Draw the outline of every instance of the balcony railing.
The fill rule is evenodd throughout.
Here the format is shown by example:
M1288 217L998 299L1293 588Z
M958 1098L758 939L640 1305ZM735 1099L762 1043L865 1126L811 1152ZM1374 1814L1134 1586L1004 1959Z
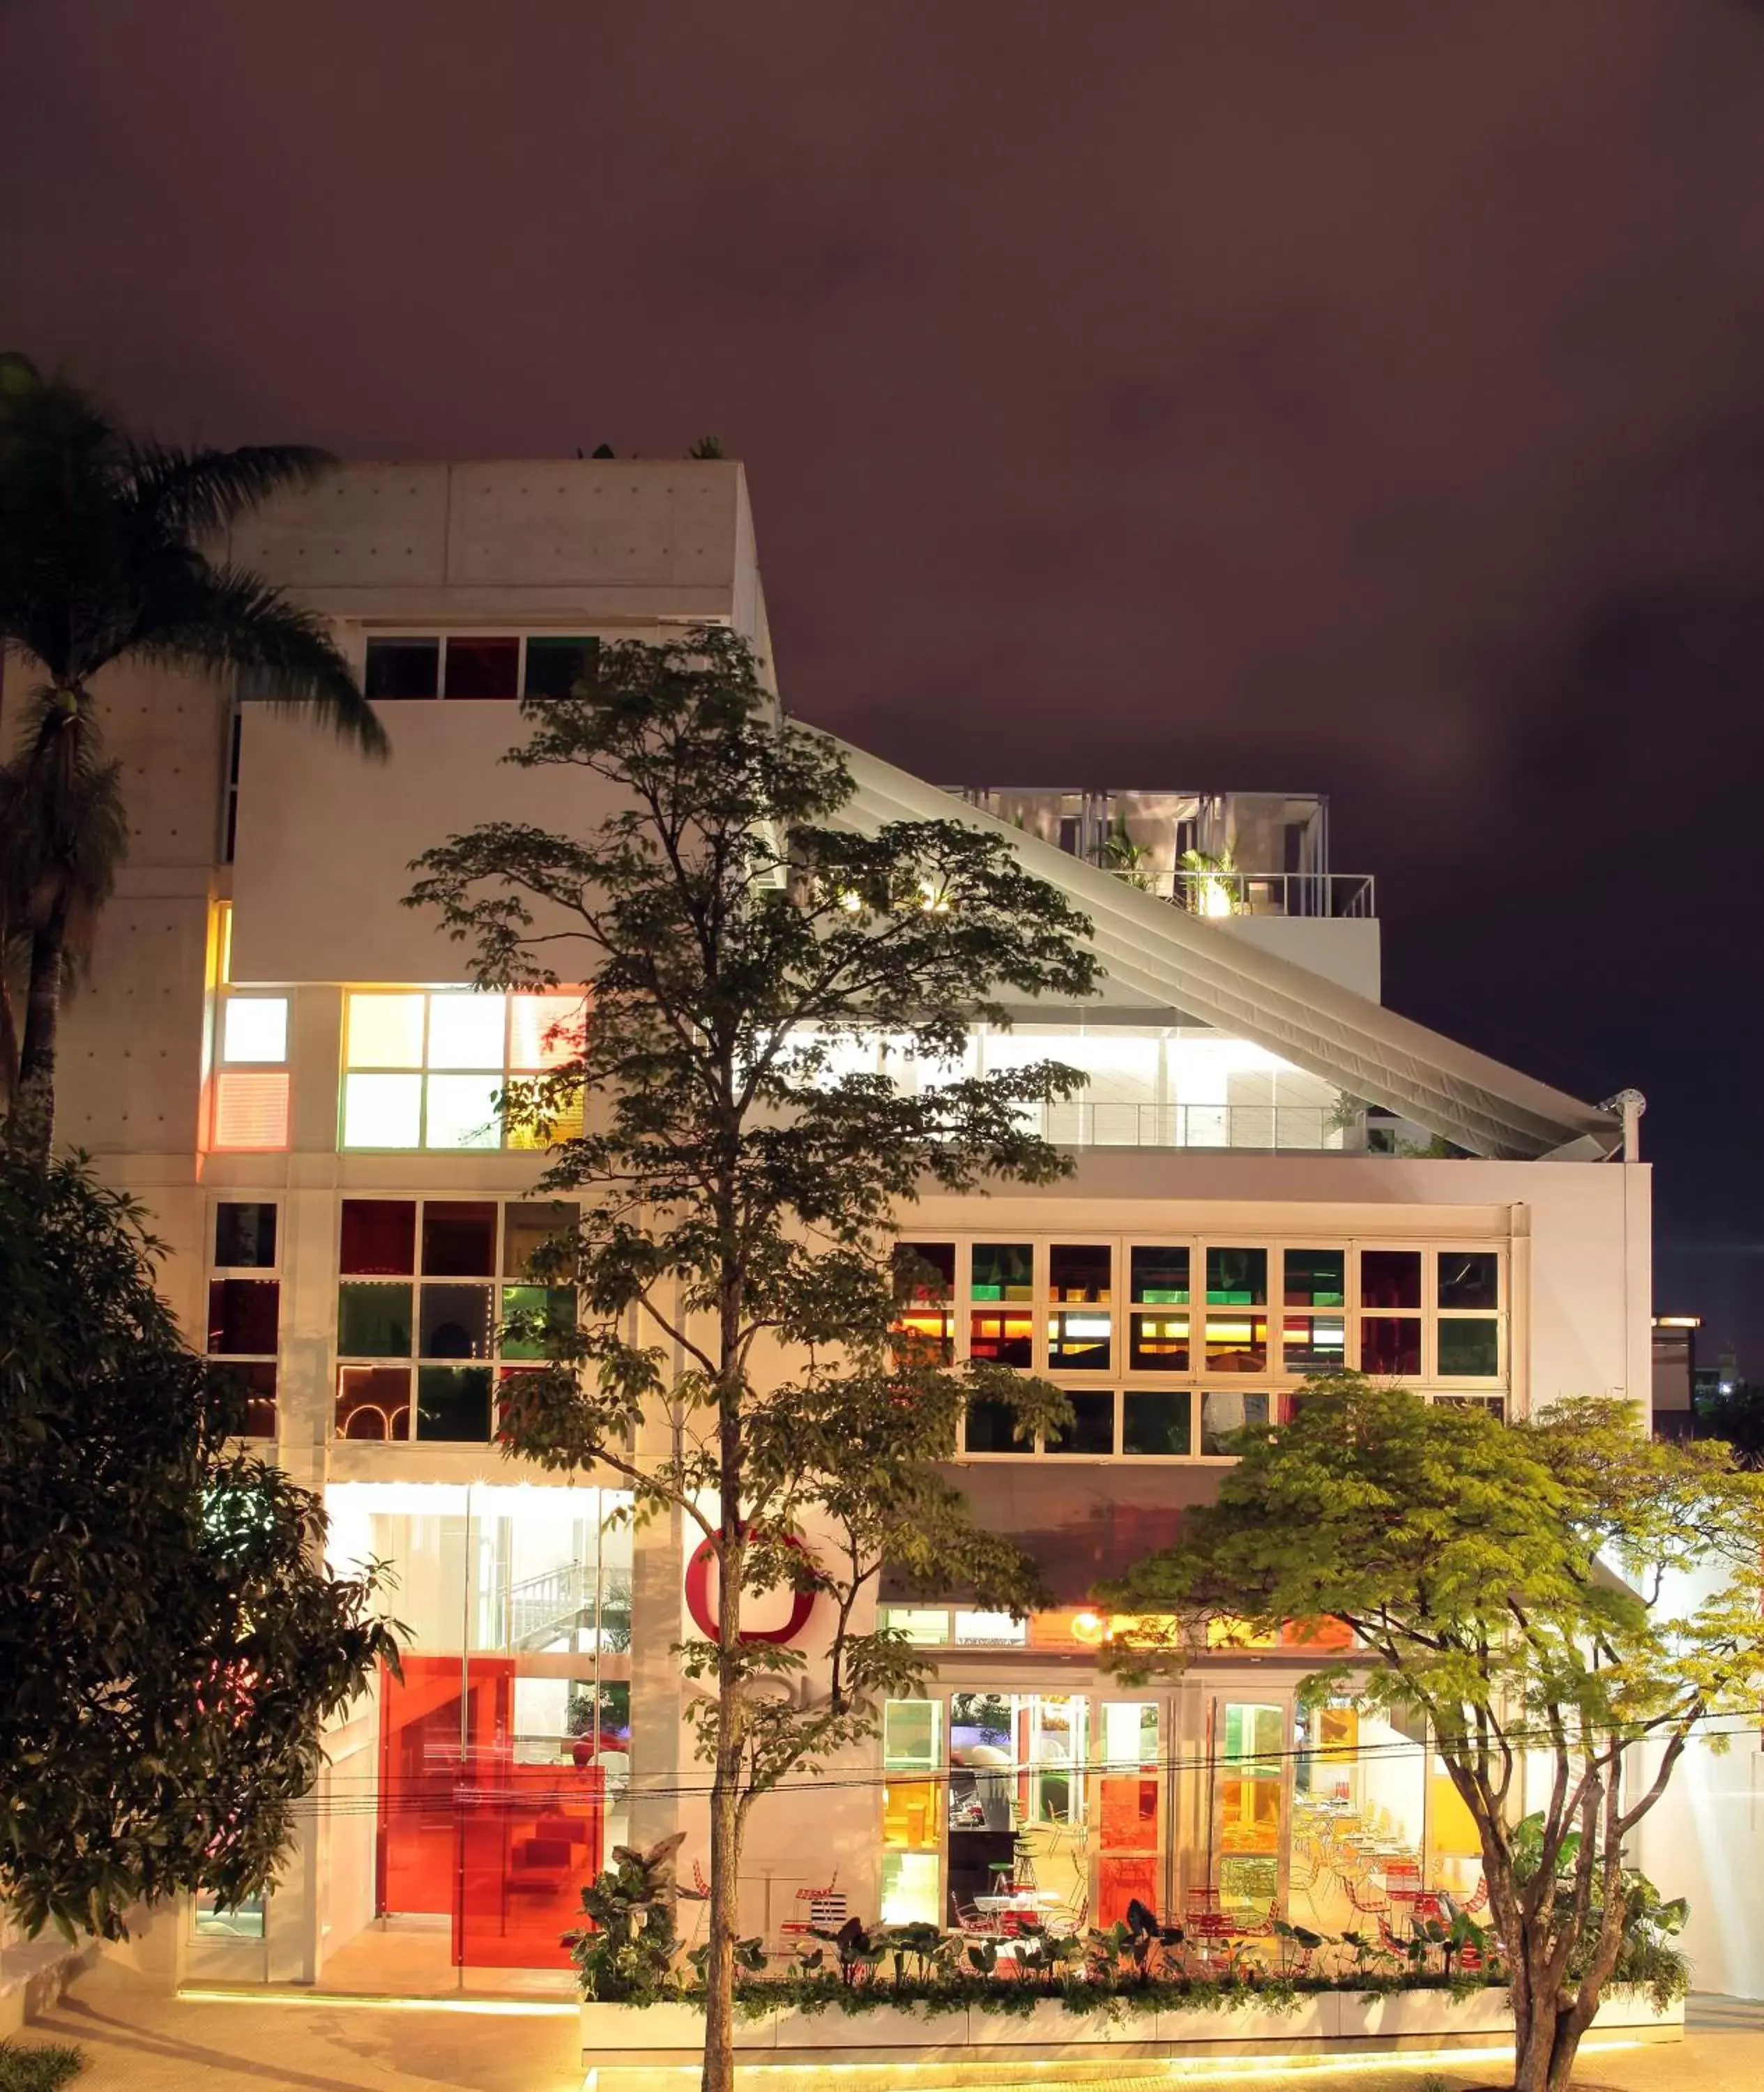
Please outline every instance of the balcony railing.
M1195 1104L1158 1104L1078 1101L1041 1106L1031 1117L1035 1130L1056 1144L1078 1147L1110 1146L1271 1152L1364 1152L1364 1137L1362 1123L1334 1108L1311 1105L1220 1105Z
M1125 883L1177 903L1192 914L1213 918L1244 915L1371 919L1376 917L1375 880L1371 874L1135 870L1118 868L1115 874Z

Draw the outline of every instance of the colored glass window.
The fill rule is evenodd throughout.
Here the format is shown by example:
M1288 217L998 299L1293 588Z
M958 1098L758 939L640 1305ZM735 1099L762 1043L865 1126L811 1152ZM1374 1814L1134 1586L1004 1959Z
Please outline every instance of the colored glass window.
M503 1274L510 1278L524 1278L531 1275L532 1259L553 1238L574 1225L577 1210L573 1203L560 1201L534 1201L508 1204L504 1209Z
M590 690L598 679L599 641L594 638L530 637L527 641L524 694L530 697L554 698L566 698Z
M1130 1343L1130 1366L1137 1371L1187 1372L1190 1356L1190 1324L1187 1314L1178 1315L1154 1315L1136 1314L1132 1316Z
M277 1434L277 1365L267 1360L236 1364L226 1369L240 1385L244 1397L244 1408L240 1435L250 1438L274 1440Z
M412 1351L413 1320L413 1287L408 1283L345 1282L339 1287L338 1350L344 1356L409 1358Z
M1442 1251L1438 1259L1438 1307L1446 1310L1494 1310L1499 1307L1499 1257L1494 1252Z
M491 1355L494 1346L495 1322L492 1289L489 1285L426 1284L421 1288L419 1356L436 1359L486 1359Z
M1204 1456L1220 1456L1236 1450L1228 1441L1232 1433L1247 1429L1266 1425L1270 1421L1270 1401L1267 1393L1242 1393L1234 1390L1208 1390L1202 1394L1200 1450Z
M425 1277L481 1277L495 1273L497 1206L491 1201L430 1201L423 1208L422 1271Z
M443 694L448 698L510 699L517 694L520 645L517 637L450 637L447 642Z
M1421 1256L1419 1251L1367 1250L1360 1256L1360 1303L1363 1308L1378 1309L1419 1309L1421 1305Z
M579 1057L583 1044L584 1000L578 995L516 994L508 999L510 1015L508 1066L517 1071L534 1073L567 1065Z
M971 1294L974 1301L1030 1301L1033 1297L1033 1251L1031 1244L975 1244L972 1252Z
M351 1074L344 1078L343 1145L347 1148L407 1148L421 1145L423 1079L418 1075Z
M214 1260L218 1266L236 1268L273 1268L276 1263L277 1208L273 1203L223 1201L216 1206Z
M966 1420L965 1447L969 1454L997 1454L1023 1453L1032 1450L1032 1442L1018 1439L1014 1433L1014 1413L1009 1404L979 1398L969 1403Z
M208 1351L217 1355L274 1355L278 1350L279 1282L275 1279L225 1278L211 1281L209 1293Z
M1055 1302L1077 1302L1107 1304L1111 1298L1112 1256L1109 1247L1054 1244L1049 1251L1049 1298Z
M1267 1302L1267 1250L1215 1246L1206 1251L1207 1299L1209 1305L1238 1306L1260 1306Z
M478 1075L431 1075L427 1081L424 1146L432 1149L499 1148L502 1143L501 1114L498 1100L504 1083L501 1074Z
M1060 1312L1048 1318L1048 1329L1049 1368L1063 1372L1109 1370L1112 1355L1112 1322L1109 1315L1081 1310Z
M345 1439L374 1441L404 1440L410 1437L410 1371L406 1367L346 1366L340 1368L335 1417L336 1435Z
M1413 1378L1421 1371L1421 1324L1419 1316L1364 1315L1361 1320L1361 1371L1377 1377Z
M1186 1457L1191 1451L1192 1395L1186 1390L1133 1390L1123 1396L1122 1449L1126 1454L1155 1457Z
M370 699L404 699L436 697L439 688L440 643L436 638L370 638L366 644L364 689Z
M289 1117L289 1077L286 1072L244 1072L228 1070L219 1073L215 1080L214 1146L218 1149L239 1152L279 1150L288 1145Z
M1110 1390L1079 1390L1067 1392L1074 1415L1071 1425L1048 1428L1045 1449L1050 1454L1107 1456L1114 1452L1114 1395Z
M223 1060L227 1063L279 1063L287 1061L288 998L231 996L227 997L223 1007Z
M1190 1251L1187 1245L1165 1247L1135 1245L1131 1251L1131 1299L1135 1303L1154 1305L1187 1305L1190 1300Z
M487 1442L491 1436L491 1372L487 1367L423 1366L418 1368L417 1437L426 1440L459 1442Z
M1438 1324L1438 1370L1441 1378L1494 1377L1499 1370L1499 1328L1494 1319L1442 1317Z
M433 995L430 999L426 1063L431 1069L500 1070L504 1066L508 1006L507 997L499 994Z
M504 1358L538 1359L547 1357L547 1337L564 1335L575 1329L575 1298L570 1290L527 1286L504 1287L501 1303L504 1324L514 1324L517 1316L526 1334L504 1333L499 1346Z
M409 1200L345 1199L342 1205L340 1270L345 1275L409 1275L415 1271L416 1203Z
M426 996L419 993L352 993L348 999L345 1063L351 1068L383 1069L421 1068L423 1060Z
M1268 1364L1268 1320L1265 1315L1232 1314L1208 1310L1205 1327L1205 1367L1209 1372L1262 1372Z
M1016 1368L1026 1368L1033 1364L1033 1321L1027 1312L1014 1314L975 1311L971 1315L970 1351L972 1357Z
M1346 1304L1346 1254L1342 1250L1286 1249L1283 1259L1284 1271L1283 1303L1289 1307L1342 1308Z
M1341 1372L1347 1364L1345 1318L1340 1315L1288 1315L1284 1318L1283 1366L1289 1374L1329 1374Z

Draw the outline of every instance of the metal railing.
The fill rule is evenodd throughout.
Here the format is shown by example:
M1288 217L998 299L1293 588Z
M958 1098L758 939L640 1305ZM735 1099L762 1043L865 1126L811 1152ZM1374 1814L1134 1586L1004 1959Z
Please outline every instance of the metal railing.
M1362 1122L1337 1108L1311 1105L1159 1104L1078 1101L1044 1105L1028 1116L1036 1131L1055 1144L1082 1147L1109 1146L1260 1151L1364 1151L1364 1139Z
M574 1562L503 1586L495 1612L501 1627L501 1646L510 1650L528 1649L570 1635L592 1623L594 1609L594 1573L582 1563Z
M1247 915L1370 919L1376 917L1375 879L1371 874L1120 869L1114 874L1125 883L1172 901L1194 914L1213 918Z

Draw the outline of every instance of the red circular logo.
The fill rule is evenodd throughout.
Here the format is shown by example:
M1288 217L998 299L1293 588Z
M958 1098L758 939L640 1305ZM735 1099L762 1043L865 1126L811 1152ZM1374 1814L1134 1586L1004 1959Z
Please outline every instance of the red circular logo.
M701 1541L689 1559L685 1578L685 1599L691 1619L707 1640L716 1640L720 1625L711 1608L710 1587L716 1550L709 1537ZM781 1627L741 1631L741 1641L785 1644L794 1639L806 1624L814 1608L815 1593L793 1589L789 1618ZM785 1536L785 1544L806 1555L807 1551L794 1536Z

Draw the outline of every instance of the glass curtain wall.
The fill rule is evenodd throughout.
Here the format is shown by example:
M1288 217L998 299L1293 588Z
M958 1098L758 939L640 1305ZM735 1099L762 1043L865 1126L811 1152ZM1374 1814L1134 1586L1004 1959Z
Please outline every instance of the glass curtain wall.
M341 1483L326 1491L331 1560L342 1569L374 1558L389 1565L394 1579L384 1609L412 1631L401 1679L381 1679L372 1738L356 1722L350 1757L334 1760L333 1790L349 1796L351 1808L331 1813L333 1891L327 1947L333 1952L366 1923L449 1920L456 1966L567 1966L560 1935L576 1919L581 1886L626 1833L630 1758L631 1543L624 1493L586 1489Z

